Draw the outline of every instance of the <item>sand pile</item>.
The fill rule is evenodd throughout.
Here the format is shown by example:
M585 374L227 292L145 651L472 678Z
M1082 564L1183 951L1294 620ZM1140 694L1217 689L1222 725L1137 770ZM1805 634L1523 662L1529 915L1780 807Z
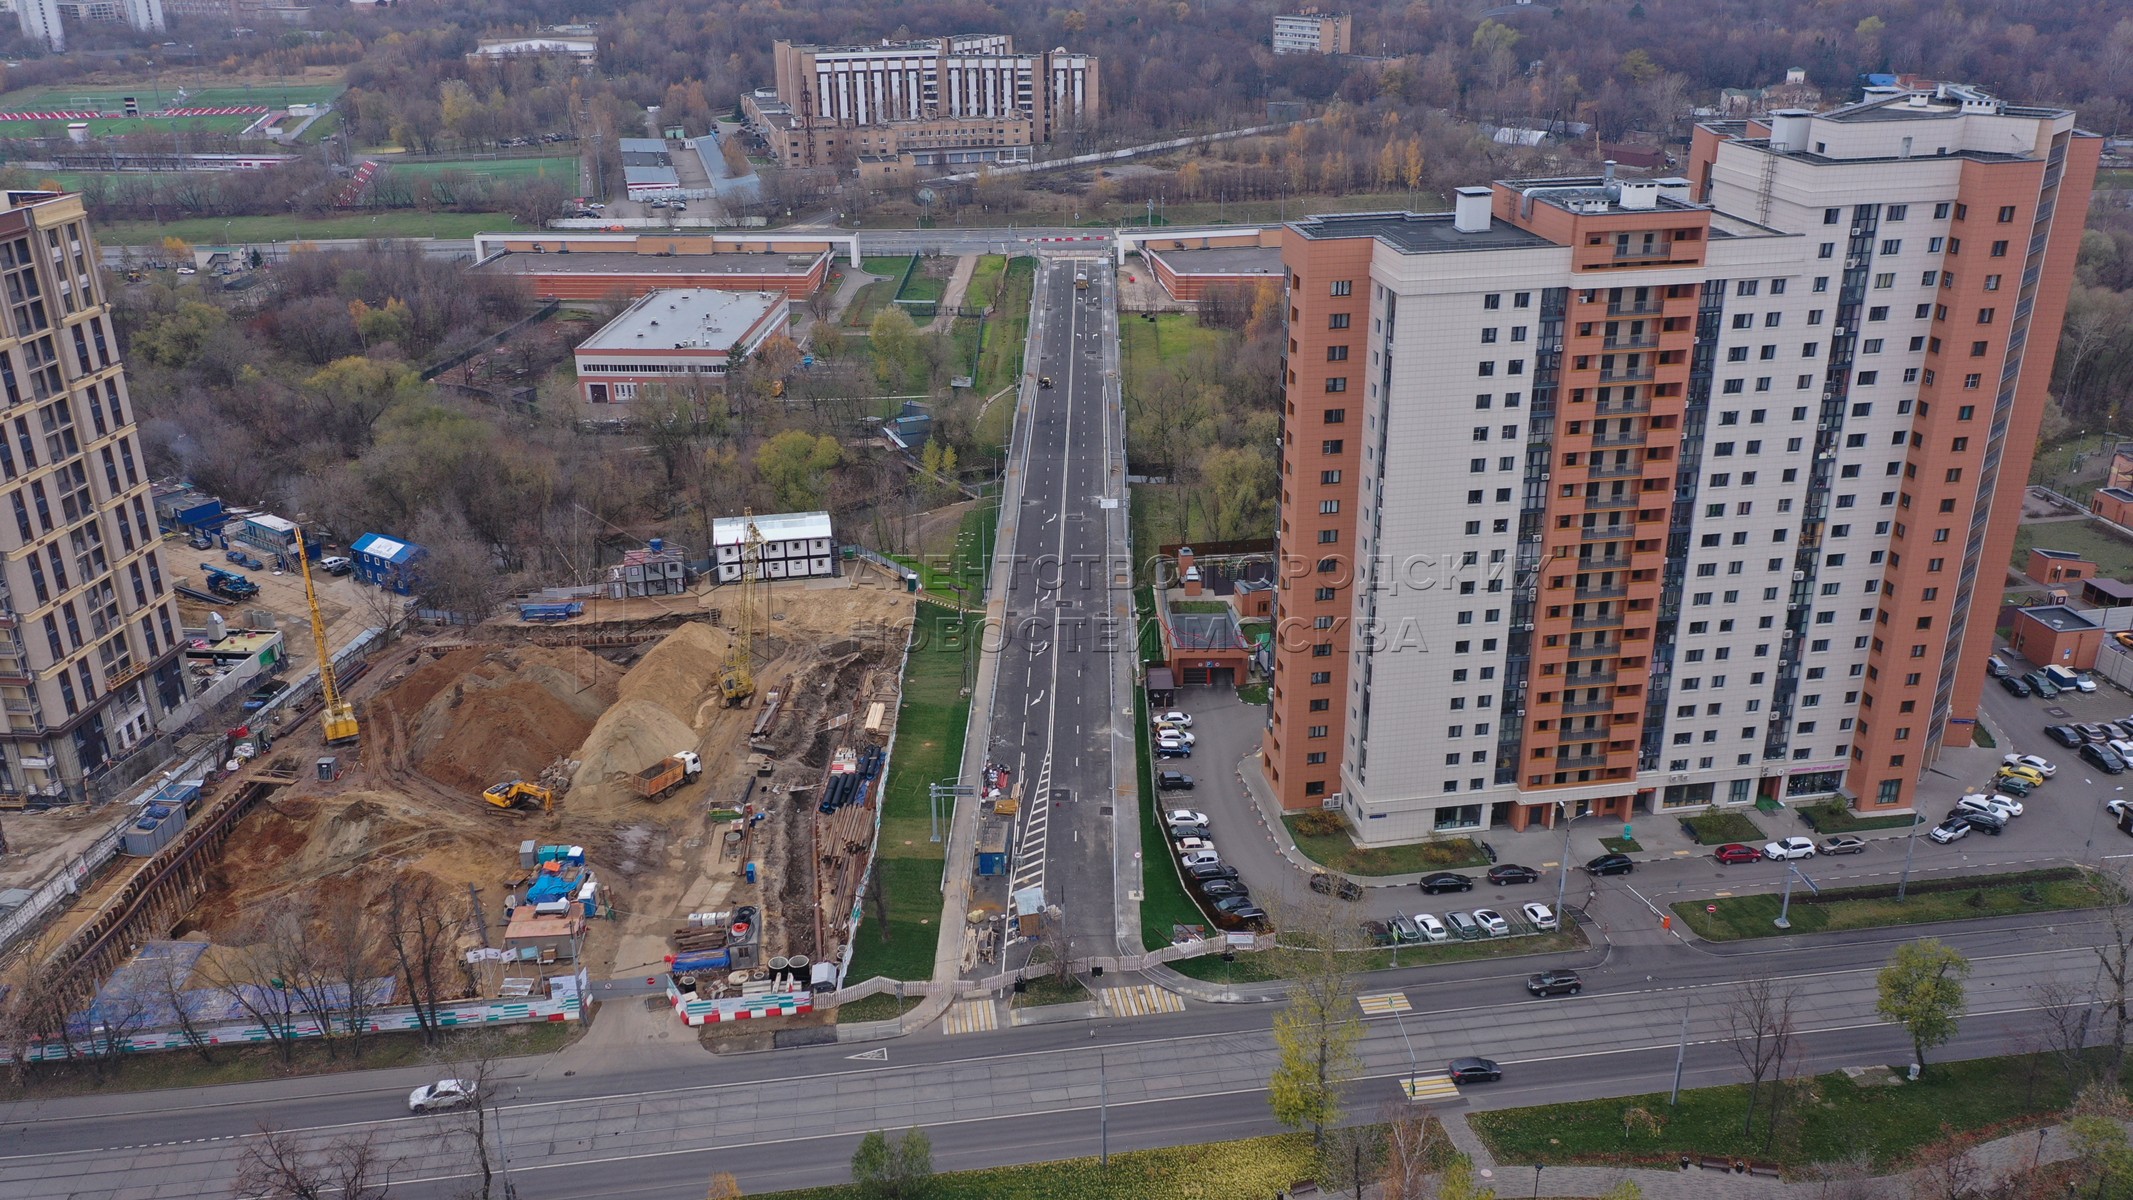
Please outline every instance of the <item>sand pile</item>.
M598 718L574 756L581 761L568 801L573 815L639 815L617 811L619 806L642 806L628 778L665 757L683 750L704 751L704 731L724 708L716 686L728 644L726 632L701 622L680 627L649 650L616 685L617 702Z
M384 747L394 761L383 765L414 768L449 788L472 794L507 778L533 779L558 758L570 754L614 699L618 669L584 649L527 647L505 649L461 648L424 665L371 703L365 717L380 736L371 743Z

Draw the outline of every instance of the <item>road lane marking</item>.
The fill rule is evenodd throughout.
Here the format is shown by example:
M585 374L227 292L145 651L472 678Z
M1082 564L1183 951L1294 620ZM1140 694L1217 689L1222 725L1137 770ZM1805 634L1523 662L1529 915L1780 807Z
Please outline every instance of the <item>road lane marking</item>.
M949 1008L942 1018L941 1029L943 1034L952 1036L971 1033L997 1031L998 1025L997 1005L992 999L960 999Z
M1403 1091L1411 1102L1446 1100L1455 1100L1461 1096L1457 1086L1446 1073L1402 1076L1400 1083Z
M1103 989L1098 994L1108 1017L1136 1017L1186 1011L1183 997L1153 984L1144 984Z
M1392 992L1357 996L1357 1002L1362 1012L1371 1015L1386 1015L1409 1012L1413 1007L1404 992Z

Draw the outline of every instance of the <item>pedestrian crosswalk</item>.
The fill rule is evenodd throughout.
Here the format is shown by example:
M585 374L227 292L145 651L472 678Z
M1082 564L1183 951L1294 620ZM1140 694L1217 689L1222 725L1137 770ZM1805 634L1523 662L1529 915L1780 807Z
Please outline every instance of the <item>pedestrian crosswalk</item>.
M990 998L957 1000L947 1011L942 1019L941 1032L945 1035L952 1035L994 1031L998 1028L997 1003Z
M1411 1005L1406 995L1401 991L1357 996L1357 1001L1363 1013L1367 1015L1389 1015L1411 1011Z
M1456 1100L1460 1093L1448 1074L1436 1073L1410 1076L1401 1080L1402 1088L1410 1101Z
M1179 995L1152 984L1103 988L1099 993L1106 1015L1110 1017L1132 1017L1184 1011L1184 1001Z

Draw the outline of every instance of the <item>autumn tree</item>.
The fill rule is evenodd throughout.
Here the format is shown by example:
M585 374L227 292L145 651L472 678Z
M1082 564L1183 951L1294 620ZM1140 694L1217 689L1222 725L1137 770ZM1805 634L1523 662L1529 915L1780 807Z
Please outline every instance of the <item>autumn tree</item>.
M1276 953L1284 968L1282 975L1292 980L1287 1001L1274 1018L1273 1032L1278 1058L1267 1088L1275 1119L1294 1130L1310 1129L1315 1147L1323 1144L1327 1127L1338 1124L1343 1112L1341 1089L1362 1069L1358 1045L1363 1037L1349 952L1357 948L1351 922L1345 921L1327 898L1313 896L1326 902L1301 905L1280 924L1283 940Z
M872 1131L863 1137L853 1156L851 1164L854 1188L864 1200L918 1200L930 1190L933 1173L930 1140L922 1130L913 1127L893 1143L884 1131Z
M1970 973L1970 963L1957 950L1929 937L1899 946L1888 964L1877 976L1878 993L1877 1012L1886 1020L1903 1026L1913 1042L1915 1063L1923 1069L1927 1050L1945 1043L1954 1036L1966 1004L1964 981Z
M321 430L329 434L334 442L350 453L358 453L370 446L380 420L397 407L412 403L426 395L428 388L412 368L402 363L353 356L339 359L309 376L303 386L312 399L312 410Z
M782 511L811 511L822 507L825 494L827 473L842 461L842 448L832 436L810 434L802 430L788 430L764 442L757 450L754 461L758 472L773 491Z

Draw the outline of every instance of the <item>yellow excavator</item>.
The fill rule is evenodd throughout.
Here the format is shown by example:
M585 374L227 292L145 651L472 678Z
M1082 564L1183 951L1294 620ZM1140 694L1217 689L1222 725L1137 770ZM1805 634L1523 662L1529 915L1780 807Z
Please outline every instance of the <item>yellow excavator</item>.
M503 810L538 807L548 814L553 812L554 796L550 789L515 779L491 786L482 793L482 797L488 804Z
M335 745L356 741L359 736L359 726L351 705L339 692L327 643L324 622L313 584L300 521L295 532L296 540L295 551L302 573L309 609L309 616L318 664L320 690L323 703L321 721L326 745Z
M727 707L739 706L752 698L757 689L753 673L752 642L756 619L756 602L761 582L763 537L752 519L752 512L744 509L745 532L742 541L737 615L720 679L720 689Z

